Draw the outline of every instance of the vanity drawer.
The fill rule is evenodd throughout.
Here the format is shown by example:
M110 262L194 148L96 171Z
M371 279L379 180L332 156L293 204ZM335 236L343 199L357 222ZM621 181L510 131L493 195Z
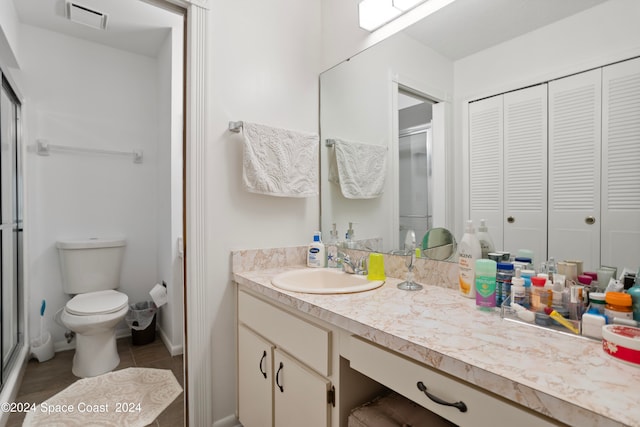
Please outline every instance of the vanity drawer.
M239 321L319 373L325 376L330 376L330 360L329 353L331 332L287 312L242 291L238 291L238 317Z
M398 354L352 335L350 342L350 366L354 369L412 400L424 407L461 426L475 426L516 425L520 427L529 426L534 427L559 425L546 418L494 396L461 381L454 379L431 368L408 359ZM457 408L436 403L428 398L416 385L421 382L430 394L446 402L463 402L466 407L465 413Z

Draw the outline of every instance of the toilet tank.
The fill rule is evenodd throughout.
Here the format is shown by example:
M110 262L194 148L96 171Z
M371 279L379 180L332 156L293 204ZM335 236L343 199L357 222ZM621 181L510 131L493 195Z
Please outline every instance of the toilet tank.
M115 289L120 286L120 276L126 240L122 238L88 238L75 240L60 240L56 242L60 262L64 292L68 294L77 294L102 290Z

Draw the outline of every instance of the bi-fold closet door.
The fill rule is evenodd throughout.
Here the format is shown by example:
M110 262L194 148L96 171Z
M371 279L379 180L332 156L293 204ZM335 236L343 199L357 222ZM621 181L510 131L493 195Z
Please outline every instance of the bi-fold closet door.
M603 68L602 85L603 83L602 140L601 249L601 264L621 267L640 268L640 57L608 66Z
M485 219L496 248L509 251L514 255L520 248L533 250L537 261L546 259L547 201L547 90L546 83L473 102L469 106L470 155L470 216L477 228L481 218Z
M559 260L582 260L587 268L594 269L600 266L600 186L601 114L602 108L601 91L602 69L595 69L590 71L549 82L549 214L548 245L549 255Z
M540 85L469 103L470 176L470 214L476 225L480 218L486 218L495 244L513 253L522 248L533 249L538 262L550 256L560 259L583 259L585 268L594 269L601 265L637 268L640 263L640 122L640 57L552 81Z
M550 104L550 169L549 252L561 259L580 259L590 268L606 265L638 269L640 261L640 57L554 81L549 84Z

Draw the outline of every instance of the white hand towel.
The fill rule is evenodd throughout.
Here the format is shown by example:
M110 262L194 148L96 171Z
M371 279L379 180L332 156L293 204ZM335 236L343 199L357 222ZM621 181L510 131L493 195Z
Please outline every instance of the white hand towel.
M367 199L379 197L383 192L384 184L387 171L387 147L376 145L358 143L336 139L334 149L330 152L329 175L329 181L339 184L344 197L351 199Z
M243 182L246 189L251 192L268 195L286 197L310 197L318 195L319 139L317 135L286 130L252 123L244 122L243 127L244 138L243 157Z

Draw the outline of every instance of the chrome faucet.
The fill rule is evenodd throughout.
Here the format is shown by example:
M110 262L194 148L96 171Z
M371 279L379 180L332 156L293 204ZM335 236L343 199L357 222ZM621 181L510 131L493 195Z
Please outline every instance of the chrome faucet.
M366 256L362 256L356 260L352 261L348 254L342 252L338 252L338 256L342 263L343 271L349 274L365 275L368 274Z

